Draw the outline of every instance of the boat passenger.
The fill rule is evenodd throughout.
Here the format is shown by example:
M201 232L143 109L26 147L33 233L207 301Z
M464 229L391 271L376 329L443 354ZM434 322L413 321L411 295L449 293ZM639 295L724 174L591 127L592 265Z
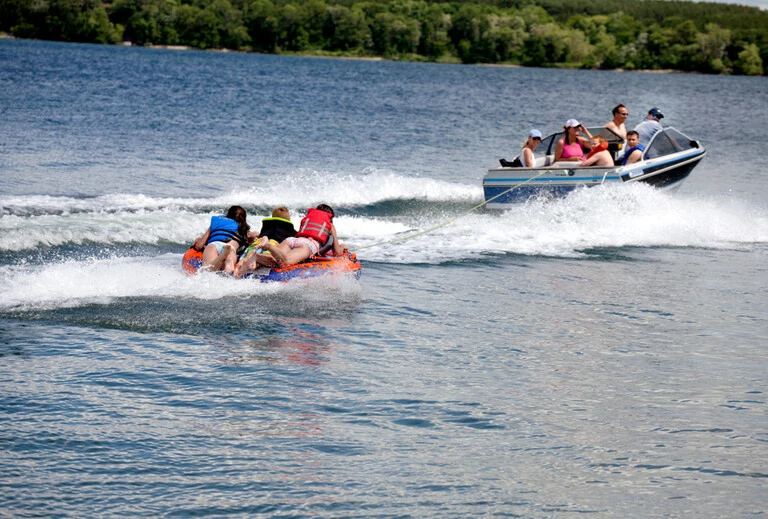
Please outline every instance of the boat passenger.
M581 137L579 134L580 131L584 133L590 138L592 137L588 130L580 123L574 119L569 119L564 126L564 137L558 140L555 150L554 162L580 162L584 160L584 148L589 149L590 146L588 138Z
M645 119L634 128L634 131L638 132L640 144L647 146L654 134L662 129L660 121L664 116L660 110L654 107L655 108L650 109Z
M627 133L627 145L628 149L626 150L622 161L622 165L632 164L642 159L645 149L644 145L640 144L638 132L632 130Z
M614 162L610 152L608 150L608 143L601 135L597 135L590 138L591 150L585 160L580 164L582 167L595 166L610 167L614 166Z
M279 206L272 211L271 217L262 219L262 227L259 236L268 238L275 246L287 238L297 235L294 225L290 219L290 214L288 209L284 206ZM245 250L235 268L234 274L236 278L239 278L247 272L254 270L258 265L269 266L267 267L276 266L276 262L269 252L259 245L259 243L254 243Z
M258 234L251 232L246 220L247 214L245 209L240 206L231 206L226 215L212 215L209 227L203 236L196 239L193 246L196 250L203 250L202 263L202 269L212 271L223 271L229 274L233 273L237 259L237 248L247 245L250 240L257 238Z
M624 140L626 140L627 132L625 125L627 118L629 114L627 109L622 103L612 109L613 119L605 123L604 127L614 132Z
M504 159L500 159L500 164L504 167L526 167L530 168L535 167L535 160L534 149L540 144L542 139L542 135L540 131L536 129L532 129L529 133L526 142L522 143L523 148L521 154L516 157L512 162L509 162Z
M277 246L270 242L265 237L261 239L259 245L269 251L280 266L292 265L313 257L319 253L321 247L328 241L329 237L333 238L332 248L335 255L342 255L344 251L343 245L338 240L333 220L335 214L332 208L325 204L321 204L316 207L308 210L307 214L301 221L299 230L295 237L289 237Z
M534 152L537 146L541 143L542 135L540 131L536 129L532 129L528 134L526 142L522 145L524 146L521 153L518 157L522 167L532 168L536 166Z

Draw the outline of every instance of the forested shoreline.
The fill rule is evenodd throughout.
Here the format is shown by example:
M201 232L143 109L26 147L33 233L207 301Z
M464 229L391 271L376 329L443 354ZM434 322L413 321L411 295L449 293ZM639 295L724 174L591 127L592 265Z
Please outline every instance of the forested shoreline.
M418 0L118 0L106 4L96 0L0 0L0 31L21 38L112 44L183 46L202 49L226 49L267 53L293 53L458 63L508 64L525 66L643 70L672 70L719 74L764 75L768 70L768 13L757 8L726 4L655 0L621 0L608 3L598 0L489 0L441 2Z

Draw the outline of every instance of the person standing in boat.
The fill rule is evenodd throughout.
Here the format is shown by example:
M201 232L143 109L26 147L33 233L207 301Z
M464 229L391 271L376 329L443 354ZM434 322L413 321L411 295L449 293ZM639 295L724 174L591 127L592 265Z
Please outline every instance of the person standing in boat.
M627 133L627 140L626 140L628 149L626 150L622 161L622 165L632 164L642 159L645 149L644 145L640 144L638 132L632 130Z
M605 123L604 127L614 132L614 133L622 138L622 140L626 140L627 132L625 124L629 113L627 108L622 103L612 109L613 119Z
M585 158L584 153L584 149L590 149L590 143L589 141L592 137L591 133L580 123L575 119L569 119L564 126L564 137L558 140L555 150L554 162L582 162ZM580 131L587 135L588 139L579 135Z
M209 227L203 236L196 239L192 247L198 250L203 250L201 270L216 271L223 271L229 274L233 274L237 258L237 249L248 244L250 240L257 238L258 234L251 232L246 220L247 214L245 209L240 206L231 206L226 215L212 215Z
M647 146L654 134L662 129L660 121L664 116L658 108L655 107L650 109L645 119L634 128L634 131L638 132L640 144Z

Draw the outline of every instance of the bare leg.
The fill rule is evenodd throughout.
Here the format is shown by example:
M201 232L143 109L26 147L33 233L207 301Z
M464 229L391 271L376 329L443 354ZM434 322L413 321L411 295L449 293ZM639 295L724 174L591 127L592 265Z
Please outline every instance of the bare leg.
M223 245L222 251L209 267L210 271L218 271L225 270L231 261L231 270L227 273L231 273L234 268L234 261L232 258L234 255L234 251L231 245Z
M237 259L236 251L234 247L230 246L225 246L225 253L228 248L229 253L225 257L223 268L224 272L231 275L234 272Z
M214 270L213 265L216 261L220 255L217 247L212 244L208 244L205 248L203 252L202 261L202 265L201 270Z
M234 270L234 278L240 278L246 273L252 270L255 266L252 261L253 256L257 253L254 249L250 252L238 262Z
M258 248L263 248L265 243L268 243L268 237L261 237L258 242L254 243L253 248L245 257L240 260L234 268L234 278L241 278L246 273L254 270L258 264L265 264L258 260L261 255L257 253Z
M277 266L277 263L274 257L271 256L271 254L257 253L254 258L256 262L260 265L270 267Z
M313 254L309 246L305 244L300 245L293 249L292 250L286 240L278 246L268 243L264 246L271 254L277 263L281 266L285 266L298 263L308 258Z

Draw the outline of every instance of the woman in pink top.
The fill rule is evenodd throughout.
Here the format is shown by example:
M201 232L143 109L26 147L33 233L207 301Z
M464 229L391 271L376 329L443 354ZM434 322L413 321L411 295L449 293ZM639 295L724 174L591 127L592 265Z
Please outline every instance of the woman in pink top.
M569 119L564 127L565 135L556 143L554 162L581 162L584 158L584 154L583 147L590 148L589 139L579 136L579 132L582 131L590 138L592 137L588 130L575 119Z

